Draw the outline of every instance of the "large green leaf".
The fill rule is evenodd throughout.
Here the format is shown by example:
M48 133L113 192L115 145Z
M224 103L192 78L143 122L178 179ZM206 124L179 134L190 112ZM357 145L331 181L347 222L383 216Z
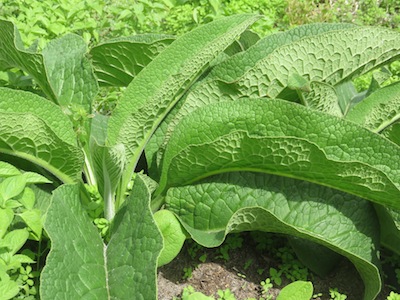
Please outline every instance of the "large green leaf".
M216 67L207 78L193 89L188 97L189 104L185 106L190 110L196 107L218 100L234 100L245 96L260 97L277 97L288 88L293 76L301 77L310 82L322 82L332 86L338 85L372 69L388 63L400 57L400 33L383 28L367 27L353 27L347 28L339 26L331 31L328 26L324 32L306 35L304 33L296 38L290 38L290 33L282 37L287 42L281 42L263 55L263 51L258 51L258 55L253 53L251 48L236 59L234 55L231 59ZM376 36L380 36L380 42L376 43ZM336 96L330 101L337 101ZM276 38L278 42L282 39L278 37ZM329 105L325 102L324 106Z
M76 135L70 120L57 105L37 95L27 92L4 88L0 88L0 116L2 127L0 152L26 159L46 169L63 181L70 183L79 180L82 171L83 159L82 153L77 146Z
M68 116L64 114L62 110L56 105L43 98L32 93L16 90L5 88L0 88L0 112L30 113L41 119L43 121L49 126L60 139L72 145L77 145L76 135L73 129L73 125Z
M79 148L64 141L41 119L30 113L14 113L2 112L0 115L0 125L1 129L0 136L0 152L22 158L32 162L44 168L66 183L71 183L80 180L82 170L83 156Z
M267 99L245 99L232 102L221 102L201 108L184 118L177 126L168 143L164 157L158 195L169 187L188 184L211 175L224 172L245 170L271 173L301 179L336 188L393 208L400 208L400 185L400 148L387 140L353 123L287 101Z
M145 34L109 40L90 49L90 53L94 68L100 84L104 86L127 86L138 73L174 40L173 36L154 34Z
M325 246L350 259L358 270L365 284L365 299L374 299L379 292L381 285L377 252L379 248L379 227L373 207L369 202L351 195L307 182L282 177L256 173L235 172L216 175L196 184L169 189L166 196L167 208L177 214L185 228L198 243L208 247L214 247L221 244L229 232L235 232L257 230L282 233L310 240Z
M45 228L52 242L52 247L41 275L40 295L42 299L128 299L135 295L135 299L156 299L156 269L157 259L162 247L162 239L152 217L149 205L149 191L142 179L138 176L135 182L132 195L117 214L112 225L111 239L108 245L104 245L98 232L81 206L79 196L79 187L75 185L62 186L54 192L52 203L47 213Z
M297 27L287 31L270 35L262 39L256 44L245 52L241 52L222 62L214 67L204 80L200 81L191 88L179 107L174 107L174 117L167 120L168 128L160 132L156 132L158 140L162 141L162 137L165 136L165 143L153 141L160 149L157 159L157 164L159 164L169 138L179 120L189 113L200 107L208 104L225 100L237 99L237 92L232 88L223 89L226 84L222 82L233 82L245 75L247 71L254 67L261 61L267 57L277 49L306 37L313 37L317 35L332 31L354 27L354 25L338 23L340 24L309 24ZM313 94L308 96L309 102L314 104L314 108L327 107L326 111L337 105L330 98L326 99L322 97L333 92L329 91L321 91L315 90L314 94L318 95L321 100L317 101L312 98ZM162 127L167 127L164 123ZM157 147L153 144L153 148Z
M238 15L220 19L189 32L176 40L163 51L134 78L126 90L109 121L108 132L108 141L110 145L124 144L127 154L128 165L123 176L122 189L126 187L133 171L147 142L156 128L190 85L204 70L209 62L233 42L235 38L243 32L246 28L257 20L259 16L249 15Z

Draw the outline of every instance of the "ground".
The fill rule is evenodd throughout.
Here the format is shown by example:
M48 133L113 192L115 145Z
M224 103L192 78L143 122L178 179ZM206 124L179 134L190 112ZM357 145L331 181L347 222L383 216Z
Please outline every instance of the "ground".
M234 249L230 245L229 254L229 259L220 250L200 248L193 243L187 243L174 261L158 269L158 294L159 300L169 300L180 296L184 287L191 285L195 290L218 299L217 291L229 289L235 296L237 300L252 298L259 299L266 296L260 283L270 276L268 270L272 267L278 270L282 267L281 262L275 255L268 255L267 251L258 249L257 245L250 234L242 234L243 241L240 247ZM309 274L307 279L313 282L315 299L320 300L326 300L331 299L329 289L336 288L342 294L347 295L347 300L361 300L363 293L363 283L356 270L350 262L344 259L336 269L325 278L321 278L314 274ZM282 286L275 285L267 292L275 299L281 288L291 282L282 275ZM391 291L390 287L386 286L377 300L384 300Z

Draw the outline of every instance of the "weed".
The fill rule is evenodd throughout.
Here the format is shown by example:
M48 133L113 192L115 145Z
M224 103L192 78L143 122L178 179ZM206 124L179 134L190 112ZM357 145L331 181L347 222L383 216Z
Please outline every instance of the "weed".
M347 299L347 296L345 294L341 294L341 293L337 291L339 290L336 288L330 288L329 291L329 293L331 300L343 300Z

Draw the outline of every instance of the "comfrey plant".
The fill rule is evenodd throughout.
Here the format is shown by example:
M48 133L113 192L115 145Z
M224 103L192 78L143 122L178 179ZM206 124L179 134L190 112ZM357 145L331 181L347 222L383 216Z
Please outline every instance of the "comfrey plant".
M173 260L187 236L204 246L219 246L230 232L257 230L286 234L299 257L309 268L320 274L327 273L344 256L354 264L365 284L364 300L375 299L381 288L379 250L383 247L400 253L400 123L400 82L383 87L388 74L385 66L400 58L400 33L383 28L359 27L347 24L321 24L307 25L260 39L246 29L260 17L252 15L238 15L220 19L196 29L176 39L160 35L143 35L117 39L96 46L89 50L81 38L71 34L50 42L39 54L33 48L23 49L16 27L10 22L0 21L0 69L19 68L32 77L37 86L37 94L6 88L0 88L0 158L23 170L33 170L52 181L52 191L37 193L45 230L51 241L51 249L40 277L40 299L128 299L133 292L137 299L156 299L156 267ZM98 115L92 108L99 86L128 86L110 116ZM86 185L99 192L104 202L103 214L110 224L109 232L103 241L88 214L91 199ZM358 94L351 83L355 77L375 69L380 71L374 74L369 90ZM146 174L134 172L142 159L147 165Z

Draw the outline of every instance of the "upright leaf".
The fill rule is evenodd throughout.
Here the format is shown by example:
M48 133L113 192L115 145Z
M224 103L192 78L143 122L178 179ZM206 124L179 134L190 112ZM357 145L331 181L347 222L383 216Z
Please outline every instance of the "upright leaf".
M56 102L56 96L47 79L47 76L43 61L43 56L28 49L25 50L18 30L14 24L10 21L0 20L0 70L15 67L19 68L32 76L42 89L45 94L53 101Z
M125 188L145 146L154 131L191 83L198 77L212 59L232 43L237 36L259 18L253 15L238 15L215 21L194 30L177 39L136 76L125 92L109 121L108 134L108 140L111 145L123 143L127 152L128 164L127 170L124 175L123 189Z
M162 247L162 238L152 217L149 205L150 197L148 189L139 175L135 181L131 196L117 214L112 225L110 242L107 246L103 244L102 240L86 213L81 206L79 196L79 187L75 185L60 186L54 193L52 203L47 213L45 228L52 242L52 248L47 259L47 263L42 272L40 289L41 299L128 299L135 295L135 299L156 299L156 271L157 259Z
M51 299L109 299L109 292L106 282L105 251L105 247L100 236L84 210L82 209L79 197L79 185L64 185L54 191L51 204L47 212L46 219L44 227L52 242L51 249L41 275L40 295L42 300Z
M86 57L86 45L81 37L70 34L53 41L43 50L43 54L36 53L28 49L24 49L18 30L10 21L0 20L0 69L5 69L15 67L19 68L32 76L49 99L61 105L66 106L70 104L81 105L90 111L90 104L94 96L97 92L97 82L94 76L91 65Z
M84 107L87 112L91 111L92 100L98 91L98 84L93 72L92 66L86 56L87 52L87 46L82 37L74 34L69 34L57 39L51 41L43 50L42 54L48 80L59 105L64 106L74 105Z

